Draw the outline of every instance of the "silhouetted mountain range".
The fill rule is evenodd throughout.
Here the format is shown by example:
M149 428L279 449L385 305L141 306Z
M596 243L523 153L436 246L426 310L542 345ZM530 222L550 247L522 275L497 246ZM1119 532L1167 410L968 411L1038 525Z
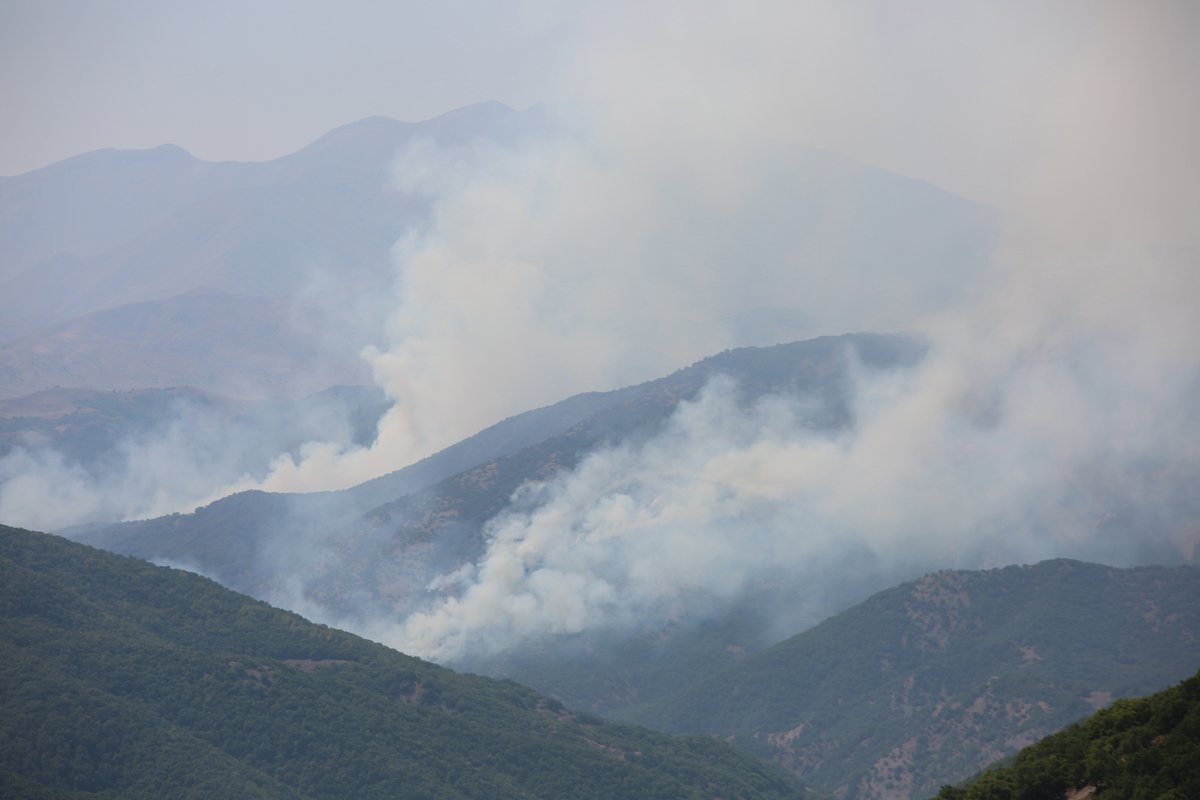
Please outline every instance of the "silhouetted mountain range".
M89 153L18 176L0 178L0 264L0 337L12 338L98 310L175 296L199 287L264 298L291 296L311 279L313 270L330 272L344 285L385 284L389 273L388 250L425 209L425 201L394 189L390 162L408 142L427 138L442 144L463 144L474 140L509 141L536 126L537 112L517 112L497 103L483 103L416 124L375 117L338 128L296 153L266 162L205 162L170 144L144 151L103 150Z
M431 143L444 148L503 148L558 129L554 110L538 107L520 113L497 103L482 103L414 124L374 116L332 131L298 152L263 163L204 162L171 145L140 151L100 150L0 181L0 398L56 387L107 389L158 388L182 384L238 397L304 393L366 377L358 355L364 344L376 344L397 301L392 246L428 221L430 197L399 188L397 159L413 144ZM798 259L833 262L827 268L864 274L871 286L885 287L906 271L918 270L947 297L957 294L986 260L997 226L996 212L914 180L900 177L831 153L804 149L786 155L792 168L778 206L753 212L764 215L787 214ZM736 344L771 344L811 335L803 308L746 308L727 321ZM905 298L903 286L888 289L892 302Z

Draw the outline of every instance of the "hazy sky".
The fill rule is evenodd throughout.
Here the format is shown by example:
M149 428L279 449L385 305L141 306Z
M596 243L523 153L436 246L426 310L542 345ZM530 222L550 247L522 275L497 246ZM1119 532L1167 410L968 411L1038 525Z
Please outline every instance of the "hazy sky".
M588 99L605 69L645 69L649 85L713 94L715 114L723 101L721 85L764 58L755 37L795 43L786 78L793 98L811 107L807 140L991 203L1003 200L1006 177L1026 158L1034 132L1026 121L1040 118L1049 79L1088 33L1096 4L1081 1L988 3L965 0L867 1L855 3L586 2L443 0L439 2L275 0L191 3L154 0L0 0L0 109L0 175L15 174L100 147L145 148L171 141L208 160L261 160L291 152L336 126L376 113L415 122L481 100L495 99L521 109L537 102ZM697 55L712 54L703 69L663 80L678 65L642 58L661 37L665 52L679 52L676 38L689 37ZM643 61L621 63L626 50Z
M104 147L143 148L171 141L206 159L263 160L295 150L334 127L374 114L418 121L479 100L495 99L519 107L557 98L549 68L574 37L580 14L553 10L542 2L429 2L354 0L338 3L303 0L186 3L169 0L0 0L0 69L6 77L0 89L6 123L0 129L0 174L15 174L84 151Z

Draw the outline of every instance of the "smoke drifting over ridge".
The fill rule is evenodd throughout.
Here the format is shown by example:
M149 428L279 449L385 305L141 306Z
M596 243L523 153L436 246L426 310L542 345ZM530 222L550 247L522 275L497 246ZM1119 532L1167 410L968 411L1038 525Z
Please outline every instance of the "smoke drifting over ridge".
M804 398L775 397L743 409L720 382L678 415L659 440L598 451L570 473L520 491L513 508L491 521L483 559L434 582L445 596L421 611L378 620L372 632L403 649L445 659L543 636L671 617L682 603L734 599L780 568L797 578L817 614L839 556L859 552L883 574L1074 555L1117 564L1196 553L1198 367L1197 90L1185 77L1200 73L1190 41L1196 15L1187 3L1095 4L992 10L956 3L876 4L666 5L601 17L563 76L581 95L555 135L518 147L414 147L397 158L396 181L432 199L431 223L396 245L395 313L364 354L393 403L371 447L316 440L275 462L268 475L233 482L211 496L246 487L293 491L343 487L397 468L505 416L577 392L650 378L733 344L731 320L768 305L803 312L810 334L895 329L922 334L932 345L924 362L910 373L859 377L854 429L825 435L801 425ZM815 143L981 194L1005 208L1006 232L993 251L989 211L939 200L936 191L805 149Z
M1193 158L1185 139L1194 98L1175 96L1190 57L1176 32L1192 14L1183 4L1162 3L1130 12L1117 4L1044 11L952 13L945 24L915 13L893 37L878 28L892 18L881 6L852 12L839 4L777 5L759 16L718 2L697 15L670 4L655 7L641 29L603 20L565 73L584 99L564 125L571 132L513 150L416 148L400 157L395 174L405 189L429 193L435 208L432 224L397 245L398 304L384 335L364 355L395 403L373 448L351 451L315 444L304 462L284 459L260 488L290 491L347 486L428 454L506 415L577 392L647 379L732 344L730 319L780 304L804 314L807 334L865 330L926 331L980 317L979 294L999 295L988 335L1037 337L1062 305L1077 311L1162 282L1136 280L1133 264L1113 264L1167 236L1188 234L1187 197L1170 200ZM988 221L932 204L903 219L865 209L861 198L903 193L803 149L810 142L854 144L857 130L908 124L902 109L868 122L866 106L895 91L912 97L913 114L933 126L943 120L939 91L951 102L967 99L970 92L929 74L934 56L962 59L961 73L991 89L1008 78L1026 81L977 100L957 120L963 129L981 126L1012 104L1004 129L947 149L989 180L990 193L1005 201L1011 232L998 249L1000 274L985 275ZM1028 58L970 55L993 24L1000 35L1027 36ZM988 170L995 136L1025 141L1023 170ZM1181 284L1143 302L1187 303L1196 287ZM1158 317L1144 308L1095 309L1104 318ZM1071 29L1051 43L1074 50L1051 52L1038 27ZM1149 264L1139 268L1178 282L1188 270ZM922 150L909 135L897 137L915 153ZM1174 328L1155 336L1181 341ZM922 135L949 136L949 127Z
M342 386L295 401L236 402L194 390L152 390L137 392L52 391L0 404L0 408L16 416L0 438L0 513L6 521L48 530L113 519L154 517L171 513L212 495L214 486L247 475L266 475L280 452L301 452L317 436L350 444L369 442L377 419L385 407L382 391Z
M841 553L869 552L883 576L938 567L991 565L1065 555L1121 564L1194 556L1200 536L1200 347L1200 210L1194 142L1200 140L1200 97L1183 77L1200 71L1200 57L1186 39L1194 13L1185 3L1105 7L1074 54L1051 78L1037 135L1040 148L990 273L969 300L947 308L887 308L898 317L879 317L873 299L806 272L807 264L785 258L798 282L768 285L790 297L812 286L827 325L900 325L925 332L933 345L925 362L910 375L864 382L859 388L856 426L848 435L819 436L796 425L777 400L745 414L729 402L727 389L717 385L696 405L683 408L663 438L639 447L596 452L573 472L517 494L517 509L490 522L488 550L480 562L434 584L452 595L379 635L402 649L442 659L505 649L531 638L670 618L681 601L735 597L784 564L817 603L830 579L820 568ZM756 130L715 125L679 151L636 137L636 175L616 195L677 201L668 208L695 212L688 200L717 198L728 219L736 192L720 193L753 174L746 161L763 152ZM683 286L689 307L758 287L756 272L719 271L714 295L690 290L704 252L733 264L737 256L712 241L712 217L698 213L698 248L660 272L650 292ZM671 130L654 124L653 111L621 131ZM693 163L691 147L716 146ZM841 303L853 298L866 306L856 314ZM673 115L688 107L686 98L667 105ZM543 352L532 363L556 363ZM742 107L742 119L762 120Z
M826 119L844 120L869 80L850 74L849 61L872 43L869 24L829 3L798 9L778 3L761 15L714 3L699 15L678 4L627 12L640 21L631 31L627 17L597 16L595 31L564 72L583 102L564 110L561 135L515 150L415 148L399 157L396 174L404 189L427 192L434 201L433 223L397 245L398 307L381 342L364 353L396 404L372 449L347 453L324 447L303 463L285 462L261 487L288 491L327 488L335 475L346 485L427 454L508 414L577 392L645 380L733 344L730 320L762 308L781 306L804 314L807 334L865 329L911 329L920 319L960 301L982 271L994 221L986 208L953 208L931 188L887 179L860 164L806 149L810 142L838 138ZM845 97L835 97L822 73L830 69L849 83Z

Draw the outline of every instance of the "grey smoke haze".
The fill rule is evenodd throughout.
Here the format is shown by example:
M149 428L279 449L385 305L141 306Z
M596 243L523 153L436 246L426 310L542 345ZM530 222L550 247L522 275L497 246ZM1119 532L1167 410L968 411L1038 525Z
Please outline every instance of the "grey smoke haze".
M574 66L588 101L577 135L516 152L410 150L397 162L398 181L435 197L434 224L397 245L398 304L385 333L365 355L395 404L373 449L345 454L326 448L302 464L286 464L262 486L282 490L325 488L335 475L348 484L418 458L510 413L580 391L642 380L729 345L730 316L782 303L805 312L814 333L854 330L924 330L980 317L981 310L963 311L967 291L990 296L990 335L1034 339L1048 325L1089 336L1108 319L1127 328L1164 325L1145 349L1177 346L1181 323L1149 309L1154 303L1190 310L1190 270L1175 258L1137 266L1123 260L1164 238L1147 223L1188 237L1187 197L1164 199L1193 165L1185 135L1192 98L1172 95L1188 65L1165 61L1190 58L1172 30L1192 15L1184 5L1163 3L1137 10L1089 5L1075 51L1024 88L1037 95L1042 112L1019 128L1038 143L1011 219L1014 232L1002 247L1002 272L988 280L973 253L883 252L853 258L864 238L897 244L886 217L875 230L854 229L854 197L806 198L803 186L814 179L801 146L817 131L855 120L858 82L830 86L826 72L854 55L871 75L888 67L868 51L867 19L832 5L772 7L772 14L748 14L717 4L708 15L692 15L668 5L649 12L659 23L614 42L618 32L602 25ZM1061 313L1128 298L1124 308L1094 308L1094 319L1072 320Z
M8 421L0 457L0 514L9 522L47 531L94 522L148 518L190 509L213 498L214 487L268 475L274 462L292 452L302 453L313 440L339 442L344 448L369 439L385 398L369 390L330 390L296 401L238 403L208 396L182 397L161 408L150 408L146 399L138 403L143 409L124 421L102 402L90 417L87 406L64 417L46 419L45 424L66 428L62 442L46 441L44 427L30 426L22 436L15 436L20 421Z
M782 565L819 600L830 578L818 568L839 553L868 552L888 571L999 564L1065 555L1117 563L1195 554L1200 400L1198 192L1194 143L1200 133L1196 88L1179 77L1198 73L1200 58L1187 40L1192 11L1184 3L1106 7L1075 54L1047 83L1037 158L995 265L974 298L949 309L880 306L861 275L840 275L850 286L814 278L807 263L785 259L795 283L766 282L772 291L815 298L822 324L868 327L891 323L924 330L933 344L928 358L914 373L860 385L855 429L837 438L816 436L795 423L784 400L739 413L718 385L694 406L682 407L669 433L645 446L596 452L571 474L519 491L515 510L492 521L484 559L432 584L450 595L381 635L402 649L439 658L501 650L539 636L668 619L680 603L710 595L733 598ZM736 218L737 200L762 149L750 110L719 119L677 151L653 134L672 129L653 115L663 104L653 101L617 126L638 167L602 180L633 205L625 226L601 225L627 247L625 232L652 218L638 244L667 240L657 286L618 272L653 296L686 297L688 310L756 290L763 276L736 259L739 237L722 250L720 219ZM667 350L684 345L664 331L647 330L627 308L616 325L643 331ZM707 111L684 101L668 103L673 123ZM671 224L683 218L694 224L695 238L670 239ZM665 317L677 325L684 312L668 300ZM588 192L589 219L608 220ZM537 352L532 364L555 364L553 353Z
M1192 557L1196 543L1196 499L1177 496L1200 477L1195 460L1195 385L1186 404L1121 387L1123 354L1071 351L1005 362L999 383L991 369L970 370L965 351L936 348L913 372L863 377L857 387L856 426L843 434L815 431L804 422L804 398L768 397L749 410L739 405L733 385L718 380L694 403L682 405L664 434L644 444L619 446L592 453L578 468L549 482L528 484L515 494L512 509L489 522L487 553L477 562L434 581L430 588L445 599L395 625L371 628L371 634L407 652L445 661L496 653L551 635L628 630L695 619L783 579L789 604L781 636L834 611L847 599L835 586L879 586L935 568L995 566L1065 555L1105 563L1132 564ZM1139 511L1109 526L1106 518L1129 507ZM1093 396L1120 389L1113 403L1093 403ZM853 565L857 574L841 575L830 566Z
M763 306L802 313L813 334L861 330L908 330L928 337L931 353L916 371L860 382L854 429L832 437L801 425L805 399L778 397L741 410L721 383L681 411L660 440L596 452L571 473L521 491L512 509L490 522L484 558L434 582L443 599L416 613L378 620L373 632L405 650L441 658L512 646L530 638L671 615L683 600L735 598L780 564L809 584L817 605L830 577L820 568L845 552L866 552L887 569L983 565L1070 554L1118 564L1173 553L1195 557L1196 526L1134 524L1178 500L1171 487L1194 485L1198 458L1197 165L1197 55L1189 40L1197 15L1188 2L984 6L958 3L872 4L665 4L591 20L561 75L581 101L566 112L568 133L520 149L415 147L398 155L394 179L433 200L431 224L396 245L393 313L363 353L393 403L371 447L319 439L213 494L254 487L292 491L344 487L409 463L506 415L574 393L651 378L730 345L737 319ZM850 152L954 188L977 188L1005 208L1007 230L988 260L977 236L931 248L948 207L931 202L916 213L935 222L924 232L862 213L861 201L897 188L813 155L813 144ZM840 169L857 178L839 193L813 196L821 177Z

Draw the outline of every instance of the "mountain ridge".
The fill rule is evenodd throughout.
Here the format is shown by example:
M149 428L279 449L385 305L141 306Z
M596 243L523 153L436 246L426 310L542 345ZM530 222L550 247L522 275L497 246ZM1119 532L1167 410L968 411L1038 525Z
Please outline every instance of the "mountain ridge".
M622 711L615 716L666 731L716 734L746 751L775 760L812 784L841 797L895 800L932 794L944 783L958 780L1118 698L1150 693L1190 675L1200 660L1200 566L1114 568L1061 558L1035 564L975 571L943 570L883 591L812 628L657 701Z
M423 461L344 491L292 496L259 494L218 501L191 514L123 524L71 533L87 543L149 559L164 558L179 564L191 564L206 574L221 575L226 585L259 596L267 588L243 582L241 575L224 573L205 560L174 549L170 543L176 536L202 542L205 517L218 514L236 527L239 516L248 534L234 556L222 553L221 563L249 565L255 561L255 540L284 536L305 539L296 529L328 512L324 533L370 545L353 556L342 542L337 545L359 569L374 571L381 562L405 561L392 549L421 545L444 530L459 556L477 553L479 527L492 514L507 504L512 491L527 478L569 468L583 453L607 441L648 434L668 417L680 400L695 397L713 375L722 374L742 381L740 390L749 398L771 391L800 391L814 395L814 425L844 425L849 418L846 371L854 358L879 371L913 364L923 355L923 345L905 337L855 333L763 348L739 348L711 356L656 380L608 392L583 393L553 405L508 418ZM276 515L293 503L297 511L284 514L275 531L252 532L256 523L273 517L248 511L256 497L273 507ZM415 592L426 582L408 577L402 591ZM241 511L225 516L222 506L236 502ZM462 506L452 514L443 514L451 503ZM428 519L437 520L433 529L424 524Z
M303 285L309 267L338 271L342 280L386 284L390 246L424 213L425 201L391 189L390 159L414 136L449 144L485 139L509 143L544 123L545 114L518 112L501 105L484 103L421 122L378 125L376 117L342 126L296 151L261 162L205 161L172 144L137 151L108 149L81 154L29 172L0 179L0 299L0 338L11 339L89 312L171 296L206 283L229 292L273 296L290 295ZM226 240L195 257L187 254L198 243L198 232L225 231ZM304 221L298 227L266 220L264 209L287 209L287 217ZM182 260L192 274L164 266ZM248 246L258 251L253 259L238 250ZM253 227L246 224L247 215L258 220Z
M370 376L365 364L307 332L287 299L238 295L202 285L178 295L92 312L15 340L0 343L0 400L54 388L80 388L121 391L184 386L239 399L260 399L310 393L338 384L368 384Z

